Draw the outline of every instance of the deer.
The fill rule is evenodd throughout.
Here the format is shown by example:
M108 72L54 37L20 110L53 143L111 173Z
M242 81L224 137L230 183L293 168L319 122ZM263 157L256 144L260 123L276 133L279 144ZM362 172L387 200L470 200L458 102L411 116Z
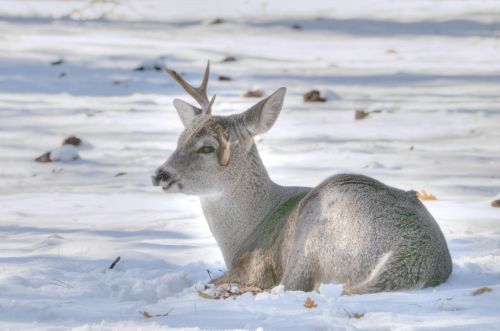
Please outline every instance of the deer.
M286 87L280 88L242 113L220 116L212 114L215 96L208 100L207 91L210 65L208 61L200 87L194 87L188 83L174 70L164 69L197 103L199 107L178 99L172 100L184 128L178 140L176 149L152 175L152 184L167 193L179 193L198 196L208 225L221 251L228 271L212 281L215 285L228 283L254 287L265 290L281 285L287 290L314 291L322 284L342 284L342 294L348 295L417 289L436 286L446 281L452 272L452 261L445 238L437 222L418 198L415 191L406 191L386 185L379 181L360 174L335 174L314 187L282 186L272 181L259 155L254 137L268 131L275 123L284 103Z

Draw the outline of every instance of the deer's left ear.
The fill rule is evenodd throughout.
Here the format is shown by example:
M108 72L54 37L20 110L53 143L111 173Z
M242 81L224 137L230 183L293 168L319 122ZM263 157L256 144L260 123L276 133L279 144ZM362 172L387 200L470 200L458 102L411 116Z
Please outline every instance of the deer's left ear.
M184 126L185 127L186 127L192 122L194 118L202 113L201 109L198 108L186 102L179 99L174 99L173 103Z
M269 96L253 106L242 114L238 115L243 125L250 131L252 135L255 135L267 132L274 124L282 108L286 92L286 88L282 87Z

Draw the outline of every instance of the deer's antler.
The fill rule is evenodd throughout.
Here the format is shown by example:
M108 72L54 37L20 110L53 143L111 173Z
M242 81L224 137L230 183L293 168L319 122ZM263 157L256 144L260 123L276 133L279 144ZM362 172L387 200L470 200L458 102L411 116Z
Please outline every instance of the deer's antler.
M239 142L238 140L231 142L227 136L228 136L227 131L222 127L220 126L215 129L216 133L216 138L219 144L219 164L222 166L227 166L229 163L231 147L236 146Z
M208 61L202 83L198 88L194 87L187 83L175 70L165 69L167 73L183 87L187 93L193 97L197 101L201 108L203 114L211 114L211 108L215 99L216 95L215 94L209 102L207 95L207 87L208 83L209 75L210 62Z

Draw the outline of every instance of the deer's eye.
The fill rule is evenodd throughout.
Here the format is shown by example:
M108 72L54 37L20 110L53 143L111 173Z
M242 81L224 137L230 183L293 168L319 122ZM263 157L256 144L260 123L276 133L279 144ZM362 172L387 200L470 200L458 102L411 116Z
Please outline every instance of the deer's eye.
M206 154L211 153L213 153L215 150L215 148L211 146L204 146L200 148L199 148L197 152L200 153Z

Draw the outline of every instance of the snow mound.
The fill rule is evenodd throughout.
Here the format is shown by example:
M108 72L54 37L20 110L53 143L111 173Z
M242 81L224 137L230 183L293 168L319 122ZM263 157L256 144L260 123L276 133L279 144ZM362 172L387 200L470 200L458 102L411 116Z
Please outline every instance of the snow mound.
M69 144L67 144L60 147L54 149L50 152L50 156L49 156L51 161L58 161L67 162L75 160L79 158L78 152L78 148L76 146Z

